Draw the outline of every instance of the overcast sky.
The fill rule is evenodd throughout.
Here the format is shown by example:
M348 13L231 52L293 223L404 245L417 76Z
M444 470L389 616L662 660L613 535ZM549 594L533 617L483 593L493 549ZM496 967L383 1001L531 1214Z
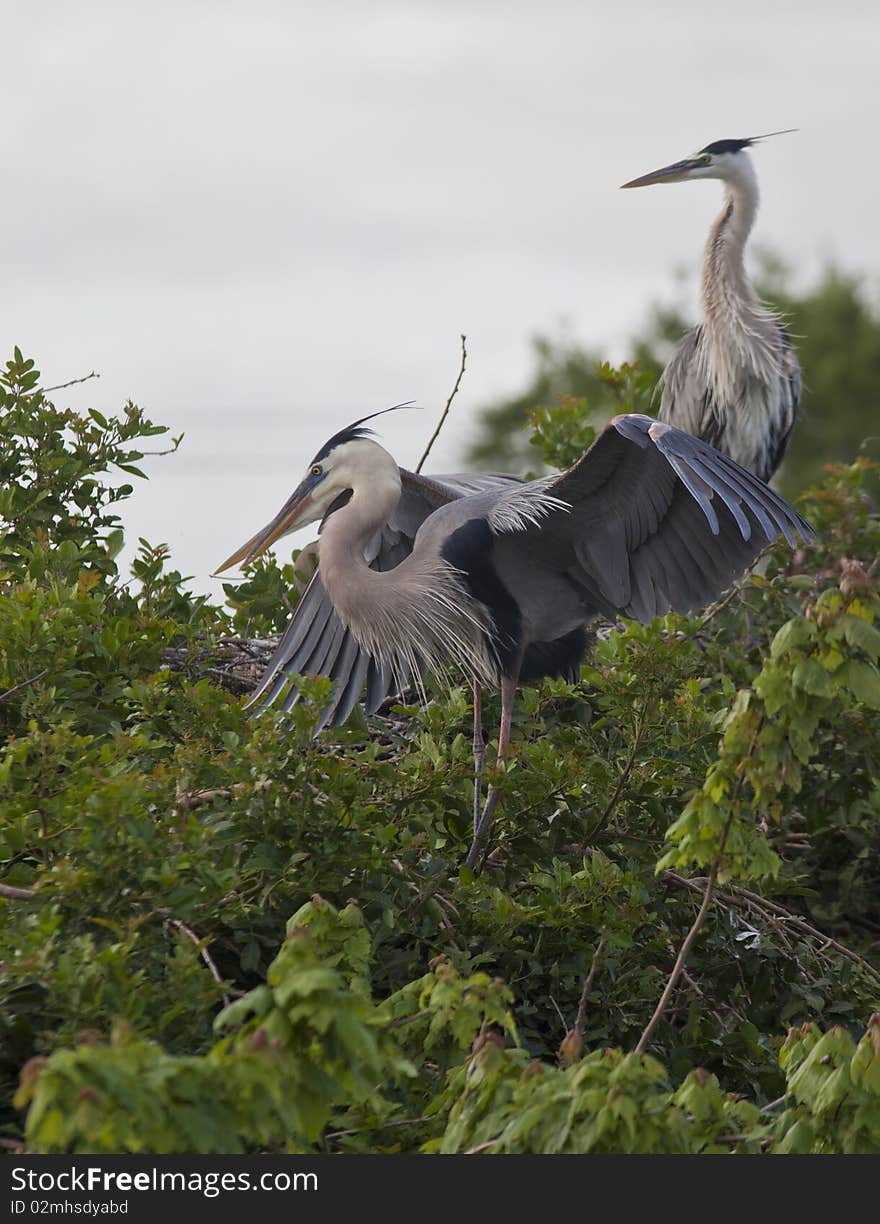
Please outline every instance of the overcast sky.
M35 357L51 385L97 369L102 379L57 401L114 411L129 397L186 438L178 455L154 461L125 518L129 534L170 543L176 564L211 590L210 569L276 512L325 438L354 417L412 398L427 410L388 417L382 437L401 463L414 463L455 378L460 332L467 332L470 369L436 456L439 469L458 460L479 405L521 387L530 369L529 338L566 328L579 340L618 355L654 299L670 296L674 268L696 264L721 191L711 182L620 194L618 184L717 139L797 126L799 133L769 141L754 153L764 199L755 236L811 276L830 258L872 276L880 268L877 133L880 18L874 2L713 4L703 0L600 4L583 0L320 0L109 3L4 5L1 339Z

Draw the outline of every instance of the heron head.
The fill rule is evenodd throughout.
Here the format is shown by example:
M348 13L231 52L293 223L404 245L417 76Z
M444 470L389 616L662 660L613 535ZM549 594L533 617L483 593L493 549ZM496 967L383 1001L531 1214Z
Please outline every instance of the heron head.
M621 188L634 188L657 184L674 183L698 179L719 179L727 181L752 172L747 150L759 141L773 135L784 134L795 129L788 130L747 138L719 140L708 145L690 156L623 184Z
M375 413L356 422L335 434L316 454L299 484L273 519L218 567L216 575L237 564L246 564L263 555L278 539L318 520L322 525L331 514L349 503L356 494L361 499L368 498L376 515L389 514L399 500L401 485L399 470L391 455L370 438L371 430L364 428L364 422L382 413Z

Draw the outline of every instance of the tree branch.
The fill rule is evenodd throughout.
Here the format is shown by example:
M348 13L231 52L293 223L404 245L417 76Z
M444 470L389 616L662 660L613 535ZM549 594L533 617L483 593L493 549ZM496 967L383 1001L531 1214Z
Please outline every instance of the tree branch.
M606 937L603 933L594 952L590 968L584 983L579 1003L577 1015L574 1028L582 1038L583 1032L587 998L597 969L598 963L606 941Z
M458 392L463 375L465 371L467 354L466 347L466 336L461 334L461 359L459 371L455 383L446 403L444 410L436 427L415 469L417 474L421 471L440 432L447 417L453 400Z
M875 980L880 982L880 972L863 957L839 941L816 928L794 912L779 904L737 885L730 885L728 891L716 891L716 899L735 909L742 909L744 904L763 912L767 916L775 916L782 919L786 927L818 941L825 946L831 947L860 968ZM699 878L688 879L672 871L666 871L663 876L678 886L705 894L707 882Z
M580 855L584 854L589 844L600 830L604 828L617 806L633 769L635 761L643 740L651 707L654 703L649 696L644 702L639 712L636 731L628 758L611 797L602 815L578 848Z
M92 370L88 375L68 381L64 383L44 388L40 388L41 393L45 395L51 392L68 388L72 386L84 383L92 379L96 379L100 378L100 374Z
M0 897L10 900L28 900L37 895L37 889L20 888L0 883Z
M20 682L8 689L0 695L0 702L4 701L22 689L42 679L48 672L48 668L46 668L36 674Z
M644 1054L655 1029L667 1007L683 970L692 946L703 926L714 896L715 885L726 842L733 819L734 813L732 808L723 832L716 855L710 869L702 902L696 917L683 942L661 997L652 1015L635 1048L635 1053Z
M218 985L223 986L223 980L213 960L208 952L204 941L185 923L181 920L173 917L167 917L169 924L181 931L190 939L197 948L201 957ZM228 1007L231 1001L225 990L222 994L224 1006Z

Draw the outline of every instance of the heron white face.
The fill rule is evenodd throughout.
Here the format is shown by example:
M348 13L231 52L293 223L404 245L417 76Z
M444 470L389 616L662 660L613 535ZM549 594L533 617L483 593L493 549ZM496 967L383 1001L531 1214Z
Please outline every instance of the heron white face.
M343 441L332 440L315 457L297 488L272 521L227 559L214 573L219 573L238 563L246 564L266 552L278 539L310 523L321 521L356 497L361 501L367 499L377 512L390 514L400 497L401 481L397 464L384 448L364 437L355 436Z
M727 181L753 175L751 161L745 147L737 149L716 147L742 143L731 141L721 141L680 161L666 166L623 184L622 188L632 188L658 184L675 183L698 179L713 179Z

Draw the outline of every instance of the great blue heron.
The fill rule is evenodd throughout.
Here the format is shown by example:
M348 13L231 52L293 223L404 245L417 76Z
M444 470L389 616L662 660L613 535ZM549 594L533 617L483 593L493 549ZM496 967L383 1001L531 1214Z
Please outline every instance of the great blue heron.
M498 763L508 743L516 685L551 675L577 678L587 642L586 628L596 617L624 615L646 622L670 609L685 612L701 607L725 589L780 532L793 547L796 532L806 541L813 531L788 503L749 472L698 439L647 416L632 414L615 417L578 462L565 472L525 483L500 476L469 476L431 480L400 469L391 455L369 436L365 417L335 435L314 457L304 478L273 520L227 559L217 571L255 559L286 533L320 519L319 565L283 636L255 697L272 703L294 674L329 676L335 689L322 721L334 725L346 720L366 683L366 709L374 711L386 695L420 683L425 671L457 672L475 684L475 756L480 767L479 692L482 685L501 687L502 712L498 738ZM479 775L475 790L474 839L466 862L472 867L478 859L498 801L492 785L479 812Z
M724 185L724 207L710 230L703 263L701 293L703 320L679 344L663 372L660 418L706 441L768 482L781 463L795 422L801 391L801 371L790 337L777 315L759 300L744 270L743 251L756 216L759 196L755 170L747 150L764 137L718 140L691 156L624 184L624 189L699 179L720 179Z

